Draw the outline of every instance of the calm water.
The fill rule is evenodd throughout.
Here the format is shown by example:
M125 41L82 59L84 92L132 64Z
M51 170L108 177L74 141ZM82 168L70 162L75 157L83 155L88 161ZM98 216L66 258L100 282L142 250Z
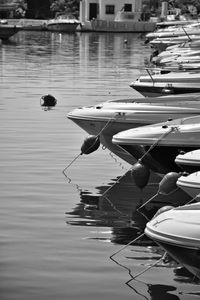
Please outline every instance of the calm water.
M146 220L143 216L135 214L135 209L142 199L147 199L158 191L154 178L142 194L134 185L129 173L116 183L116 181L131 167L102 148L90 155L80 157L69 167L66 178L62 171L80 151L81 144L87 134L66 118L66 114L75 107L93 104L115 98L140 96L129 87L130 82L137 78L144 64L144 60L149 58L150 50L144 46L143 41L139 35L128 34L87 34L64 35L41 32L20 32L0 47L0 137L1 143L0 158L1 176L0 226L1 230L0 237L0 300L7 300L73 299L80 300L97 299L150 299L185 300L198 298L199 286L188 277L176 277L171 266L160 264L130 282L130 272L134 276L156 261L161 256L157 249L147 238L122 250L111 259L110 256L143 232ZM58 99L57 107L50 110L43 110L40 105L40 97L48 92ZM112 185L107 199L101 195Z

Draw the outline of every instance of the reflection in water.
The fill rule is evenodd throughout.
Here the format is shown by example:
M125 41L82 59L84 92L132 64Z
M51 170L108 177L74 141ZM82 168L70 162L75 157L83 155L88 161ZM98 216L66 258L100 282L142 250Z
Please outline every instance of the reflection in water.
M149 300L148 285L134 281L125 283L131 277L126 273L110 260L106 252L110 249L117 250L142 233L147 220L136 211L136 207L157 192L157 181L153 180L142 192L134 186L133 181L128 174L109 190L106 197L102 197L105 191L119 179L110 180L109 184L95 184L105 180L104 173L108 179L109 173L115 174L115 166L104 164L101 155L91 159L92 163L85 160L81 165L87 168L93 167L95 176L88 178L78 165L74 170L79 182L92 187L85 190L76 183L77 191L73 188L75 183L69 180L65 185L61 173L64 163L76 154L83 133L73 125L66 123L65 115L71 108L87 105L93 105L98 102L110 100L113 95L117 98L128 97L136 94L129 86L129 80L134 80L140 72L145 54L149 57L149 49L142 47L142 41L132 34L101 34L93 33L69 35L52 34L48 32L24 32L20 31L7 43L2 43L0 48L1 68L0 74L1 86L0 115L1 125L1 163L2 171L1 228L2 232L0 261L2 268L0 280L1 299L40 299L101 300L103 294L107 300L111 295L116 299L140 300L143 294ZM157 246L154 252L148 246L150 241L145 238L133 246L129 247L115 259L118 263L132 268L133 274L144 269L146 265L154 263L158 259ZM39 102L40 96L48 93L55 95L59 102L55 109L42 112ZM160 197L146 207L149 219L161 204L167 203L168 198ZM158 267L146 273L150 278L150 283L158 283L165 270ZM84 226L92 230L91 237L111 242L107 244L93 240L91 250L91 243L82 240L85 230ZM69 212L66 217L72 229L67 231L60 212L64 209ZM175 282L175 286L186 286L183 292L190 292L194 286L184 284ZM191 300L187 294L180 300ZM166 279L165 284L171 281L171 276ZM126 287L132 285L132 292ZM128 42L125 46L123 42L125 38ZM101 172L96 171L100 165ZM176 204L178 198L174 198ZM107 230L102 229L105 225Z
M148 284L148 292L151 298L149 299L156 300L161 300L159 299L166 300L176 300L180 299L179 297L173 294L172 294L168 292L175 291L176 289L176 288L172 286L158 284L152 285Z
M130 269L139 264L142 270L139 275L154 267L173 267L178 265L173 261L163 261L163 252L154 242L144 235L142 235L147 222L161 206L171 204L178 205L180 200L184 201L188 201L188 195L184 196L180 190L173 195L168 196L160 195L153 201L149 203L141 213L137 211L137 208L151 197L157 193L160 178L154 174L151 174L149 183L142 191L135 186L130 170L124 176L113 179L109 185L97 186L95 192L78 188L80 196L80 201L73 210L67 213L67 224L82 226L105 227L111 228L111 234L110 239L106 238L95 237L95 239L109 241L116 244L124 245L121 250L110 256L110 259L116 264L127 271L130 279L124 283L137 294L146 299L158 300L163 299L171 300L180 298L178 296L168 293L176 289L173 286L142 284L146 286L146 293L144 293L144 286L140 292L138 286L134 284L137 274ZM125 255L125 260L114 256L129 245L133 246L129 255Z
M136 209L144 202L157 193L160 177L154 174L151 174L149 184L141 191L134 183L131 173L128 171L124 176L115 178L108 186L100 186L96 187L96 192L94 193L87 190L82 190L79 186L78 189L80 196L80 201L72 211L67 213L70 218L68 217L67 223L72 225L93 226L111 227L112 233L111 242L119 244L127 244L143 232L148 220L151 219L159 208L165 205L170 205L178 206L181 200L183 204L190 199L186 194L182 194L182 191L178 191L172 195L169 196L165 195L159 195L155 200L150 202L141 212ZM147 238L142 242L143 246L145 243L152 244L152 242ZM69 177L67 177L70 184L71 182Z
M80 201L72 212L66 213L69 215L76 216L76 218L71 218L66 222L72 225L93 226L112 227L112 233L111 242L121 244L126 244L143 231L147 220L143 215L136 211L136 209L141 202L141 192L134 184L129 171L125 176L119 180L119 178L114 179L112 183L108 186L100 186L96 187L97 193L92 193L87 190L80 190ZM108 193L105 192L109 189Z

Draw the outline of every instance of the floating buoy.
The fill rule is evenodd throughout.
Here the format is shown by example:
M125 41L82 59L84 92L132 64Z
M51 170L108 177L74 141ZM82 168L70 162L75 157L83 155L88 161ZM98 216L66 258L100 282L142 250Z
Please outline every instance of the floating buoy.
M100 144L100 140L98 136L90 135L92 136L87 137L84 141L81 147L81 155L84 154L89 154L95 151L99 148Z
M149 180L150 175L150 171L148 167L143 164L139 162L138 162L134 164L132 169L131 170L131 174L135 182L135 183L138 188L143 189L147 184Z
M125 44L129 43L128 42L125 38L124 43Z
M166 195L170 193L178 188L176 184L176 183L178 179L181 175L181 174L174 172L170 172L166 174L160 182L159 185L159 194L161 194Z
M179 153L180 155L184 155L186 152L182 150L180 150Z
M49 94L45 95L43 95L40 100L40 102L41 106L46 107L51 107L56 105L57 103L57 101L54 96L53 96Z
M180 173L173 172L169 172L171 173L166 174L160 182L159 184L159 188L156 194L153 196L137 209L138 211L140 210L151 201L159 195L167 195L177 190L178 189L178 185L177 187L176 183L178 179L181 175Z

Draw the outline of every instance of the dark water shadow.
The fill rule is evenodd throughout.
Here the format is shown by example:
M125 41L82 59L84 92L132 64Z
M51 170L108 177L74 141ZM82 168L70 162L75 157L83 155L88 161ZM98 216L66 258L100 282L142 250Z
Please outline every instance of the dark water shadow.
M109 241L115 244L122 245L122 248L130 245L130 255L125 256L126 261L126 265L123 264L118 256L111 255L110 259L117 265L127 271L129 278L124 284L130 288L134 293L145 299L160 300L168 300L181 299L176 295L170 292L176 291L176 287L166 285L142 283L142 289L138 284L138 280L134 278L135 274L132 274L130 266L138 263L143 270L148 263L149 265L149 260L157 267L166 267L173 268L178 265L174 261L169 263L163 263L156 266L157 262L161 259L164 252L151 240L145 235L140 239L133 243L130 242L138 238L144 231L147 222L151 219L158 209L166 205L171 205L176 206L184 204L192 198L179 190L169 196L165 195L160 195L152 200L141 212L136 209L157 193L161 178L154 174L151 174L150 180L147 186L142 191L135 185L130 172L128 172L121 178L117 177L111 180L109 184L95 187L95 191L92 191L78 187L77 190L80 196L80 202L76 204L72 211L66 212L66 225L77 226L108 227L111 234ZM108 240L108 238L101 238L98 233L98 237L89 237L89 239ZM72 182L68 178L68 183Z
M136 186L130 172L128 172L122 177L116 177L107 185L103 185L95 187L95 191L91 191L86 189L77 188L80 198L80 202L76 204L72 211L66 213L67 219L66 223L71 225L103 227L110 227L112 232L111 242L118 244L126 244L142 233L144 230L147 222L151 219L158 209L166 205L171 205L176 206L184 204L192 198L190 197L180 190L176 191L174 194L166 195L159 195L146 205L142 211L137 210L141 205L157 193L159 184L161 178L153 173L151 176L148 185L142 190ZM67 177L68 183L72 183L69 177ZM150 240L147 237L146 240ZM148 243L152 244L152 241Z

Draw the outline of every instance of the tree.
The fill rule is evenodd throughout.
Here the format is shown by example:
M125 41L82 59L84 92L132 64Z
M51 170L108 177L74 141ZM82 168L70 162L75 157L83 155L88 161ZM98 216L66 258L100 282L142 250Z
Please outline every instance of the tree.
M27 12L26 17L31 18L46 18L50 16L50 0L42 0L42 6L41 4L41 0L26 0L27 2Z
M79 0L55 0L50 2L52 3L51 4L50 9L52 13L53 16L58 13L62 13L71 14L78 18L79 14Z

